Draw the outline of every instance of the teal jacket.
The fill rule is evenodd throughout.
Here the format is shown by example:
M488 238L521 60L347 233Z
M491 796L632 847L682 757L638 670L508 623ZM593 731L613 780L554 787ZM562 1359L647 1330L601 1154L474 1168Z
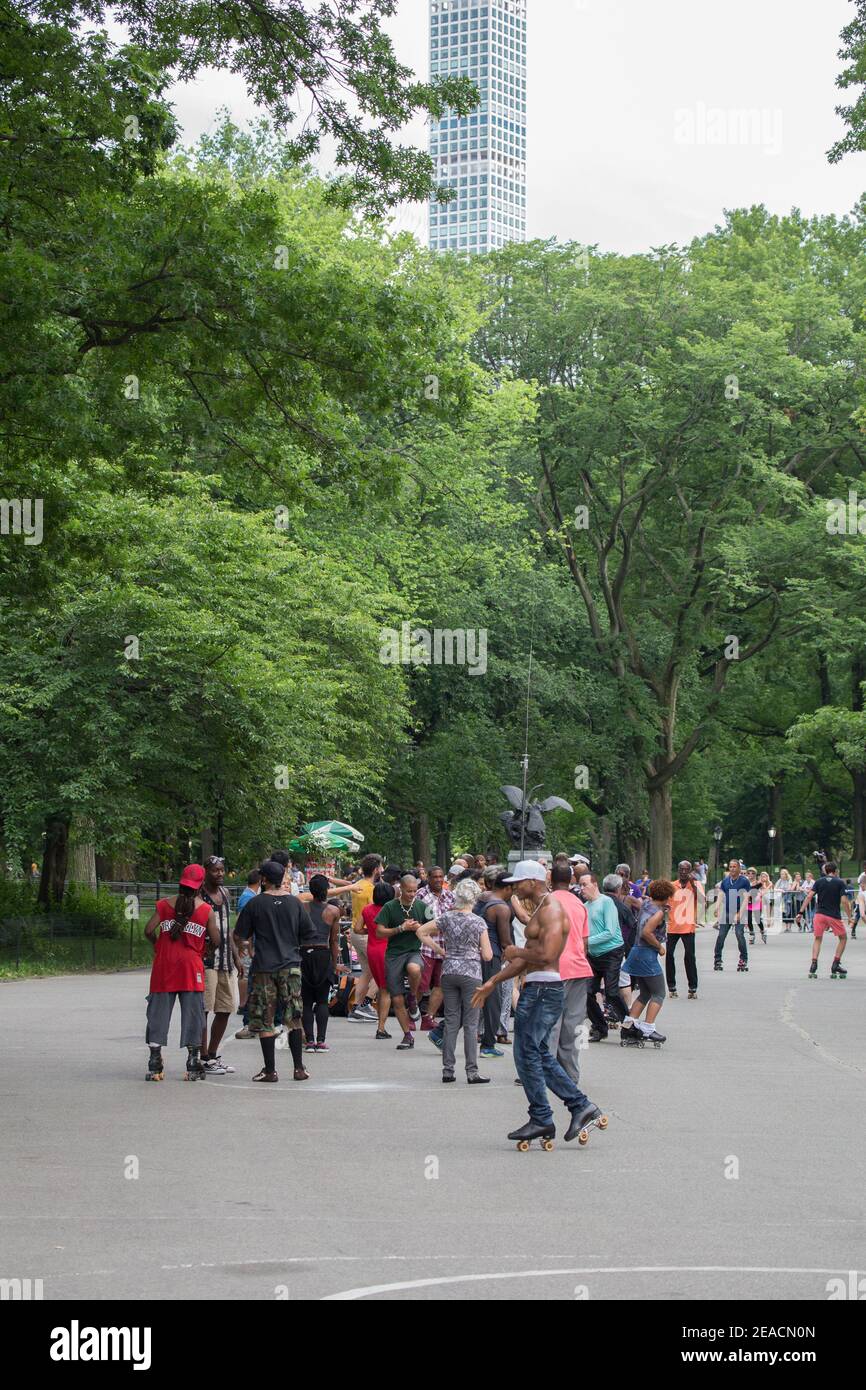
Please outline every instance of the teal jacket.
M624 945L618 914L613 899L605 893L593 902L586 902L589 919L589 938L587 942L587 952L593 955L602 955Z

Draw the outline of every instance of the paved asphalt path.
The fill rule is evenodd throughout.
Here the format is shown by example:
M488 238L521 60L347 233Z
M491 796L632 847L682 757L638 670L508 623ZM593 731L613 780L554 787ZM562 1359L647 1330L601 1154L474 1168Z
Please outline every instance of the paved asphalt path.
M277 1052L283 1079L274 1087L249 1084L262 1059L257 1043L231 1041L223 1048L236 1073L191 1085L182 1081L183 1053L170 1045L166 1081L145 1085L144 1008L146 972L0 983L0 1160L0 1276L43 1278L45 1299L165 1298L622 1299L825 1299L828 1279L866 1269L861 1161L866 1135L866 957L860 940L848 946L849 979L830 981L828 941L817 982L806 980L811 935L783 934L753 948L750 974L737 975L735 942L729 937L725 973L712 974L713 929L699 931L700 998L667 1000L659 1022L669 1039L664 1049L621 1050L617 1034L584 1052L584 1087L611 1118L583 1150L575 1144L521 1155L504 1136L526 1116L510 1056L484 1063L490 1087L442 1086L439 1055L423 1034L408 1055L374 1039L371 1025L333 1022L330 1054L307 1058L311 1081L293 1083L288 1052Z

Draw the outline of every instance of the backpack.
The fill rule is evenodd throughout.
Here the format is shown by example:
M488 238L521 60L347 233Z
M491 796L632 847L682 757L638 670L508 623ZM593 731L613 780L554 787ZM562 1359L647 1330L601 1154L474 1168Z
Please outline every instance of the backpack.
M354 979L352 975L340 975L329 1001L329 1012L334 1017L347 1017L354 1004Z

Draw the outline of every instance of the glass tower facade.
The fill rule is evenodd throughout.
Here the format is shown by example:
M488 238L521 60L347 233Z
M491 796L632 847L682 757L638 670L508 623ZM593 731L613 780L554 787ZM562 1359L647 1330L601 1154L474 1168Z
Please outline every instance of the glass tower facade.
M431 200L429 211L429 242L431 249L480 253L526 238L526 6L527 0L430 0L430 76L468 76L479 86L480 104L469 116L459 117L449 112L431 123L430 146L438 183L454 190L457 196L446 206Z

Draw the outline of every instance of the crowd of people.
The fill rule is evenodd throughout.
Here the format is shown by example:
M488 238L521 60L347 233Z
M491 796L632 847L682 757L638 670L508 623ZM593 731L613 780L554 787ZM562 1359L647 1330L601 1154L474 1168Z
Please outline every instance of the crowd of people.
M841 962L852 914L845 883L829 861L799 889L784 869L777 883L732 859L722 880L708 892L706 863L681 861L674 880L633 877L626 863L600 880L583 854L526 859L507 869L486 856L460 855L447 870L418 863L408 872L370 853L347 879L315 871L306 876L285 851L276 851L248 876L233 927L223 859L217 855L183 869L177 895L160 899L144 930L155 948L147 1006L148 1080L162 1080L172 1006L178 1001L188 1080L234 1072L219 1052L232 1013L243 1012L239 1040L259 1040L263 1064L252 1080L277 1083L276 1051L289 1050L296 1082L309 1079L304 1054L328 1052L328 1022L340 999L350 1022L375 1026L376 1042L396 1041L396 1050L410 1053L423 1033L441 1054L443 1084L455 1083L460 1043L467 1085L489 1084L480 1067L512 1050L517 1077L526 1097L529 1121L508 1136L524 1147L536 1139L548 1145L556 1133L550 1091L569 1111L565 1139L586 1143L591 1128L608 1123L601 1109L581 1090L581 1055L588 1044L605 1042L613 1029L624 1047L662 1046L667 1040L657 1025L666 997L678 997L677 949L680 945L688 999L699 998L694 934L704 925L716 927L714 969L723 970L726 940L733 929L738 948L737 972L749 970L748 947L772 932L798 929L814 933L810 974L814 979L825 933L837 939L830 975L846 978ZM859 882L858 908L866 912L866 868Z

